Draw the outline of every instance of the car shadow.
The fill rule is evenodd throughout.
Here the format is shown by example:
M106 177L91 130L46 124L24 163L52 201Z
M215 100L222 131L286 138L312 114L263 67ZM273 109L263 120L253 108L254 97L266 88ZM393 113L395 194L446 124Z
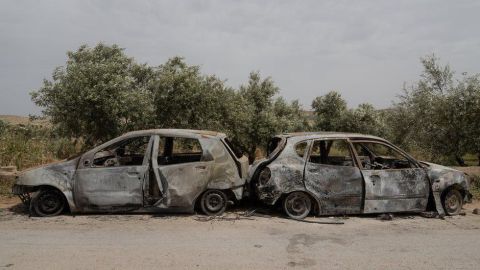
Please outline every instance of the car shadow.
M23 216L30 216L30 214L28 206L21 202L7 208L11 213Z
M244 201L229 207L223 215L219 216L208 216L198 211L194 213L178 213L167 211L157 212L153 213L149 212L130 212L126 211L110 212L84 213L78 214L79 213L72 214L67 211L62 215L69 216L85 216L100 220L107 218L111 218L115 216L149 216L156 219L172 219L186 217L192 217L198 221L223 220L253 219L253 217L264 218L276 218L294 220L286 216L281 208L268 206L258 202ZM431 218L439 218L436 214L431 212L425 213L393 213L350 215L327 215L323 216L311 215L305 220L318 219L323 219L346 220L350 218L371 219L375 219L383 221L398 219ZM18 203L6 209L13 214L30 217L31 215L28 206L22 203Z

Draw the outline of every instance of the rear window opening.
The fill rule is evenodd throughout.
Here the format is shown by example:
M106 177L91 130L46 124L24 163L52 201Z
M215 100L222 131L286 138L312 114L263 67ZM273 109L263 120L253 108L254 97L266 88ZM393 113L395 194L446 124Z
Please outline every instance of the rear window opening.
M226 145L227 145L237 158L241 158L243 156L243 152L241 150L234 146L234 144L229 140L231 139L225 138L224 141Z
M269 142L267 146L267 159L269 159L276 155L277 153L283 149L286 143L286 139L281 137L273 137Z
M167 165L184 163L197 162L201 161L203 152L200 144L197 139L176 137L161 137L160 139L158 153L158 165Z

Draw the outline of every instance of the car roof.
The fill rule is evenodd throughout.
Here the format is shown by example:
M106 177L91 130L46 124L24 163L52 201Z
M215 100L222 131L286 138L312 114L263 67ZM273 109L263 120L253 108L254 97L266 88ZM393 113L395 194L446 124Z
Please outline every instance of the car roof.
M286 133L278 135L275 137L280 137L289 138L294 137L299 140L305 139L328 138L339 138L362 139L371 139L385 141L385 139L375 136L357 133L339 132L332 132L323 131L319 132L304 132Z
M149 129L147 130L139 130L126 133L121 137L130 137L146 135L151 135L176 136L198 137L203 136L225 138L226 134L220 132L203 130L183 129Z

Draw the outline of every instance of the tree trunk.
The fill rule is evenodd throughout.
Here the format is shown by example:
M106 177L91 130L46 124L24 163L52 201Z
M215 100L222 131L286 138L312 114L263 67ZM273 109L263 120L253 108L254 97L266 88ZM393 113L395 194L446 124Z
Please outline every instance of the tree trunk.
M460 156L456 155L455 154L455 158L457 162L459 165L460 166L466 166L464 159Z
M478 166L480 166L480 151L478 154L477 152L478 162Z
M255 153L256 147L251 148L248 152L249 165L250 164L252 164L255 160L256 158Z

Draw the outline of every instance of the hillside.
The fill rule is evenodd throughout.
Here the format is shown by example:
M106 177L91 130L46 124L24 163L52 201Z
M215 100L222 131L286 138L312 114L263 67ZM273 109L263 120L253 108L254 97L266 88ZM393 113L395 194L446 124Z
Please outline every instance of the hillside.
M46 125L48 124L48 120L44 119L40 119L30 120L30 117L26 116L10 115L0 115L0 120L8 123L14 125L25 125L29 124L38 125Z

